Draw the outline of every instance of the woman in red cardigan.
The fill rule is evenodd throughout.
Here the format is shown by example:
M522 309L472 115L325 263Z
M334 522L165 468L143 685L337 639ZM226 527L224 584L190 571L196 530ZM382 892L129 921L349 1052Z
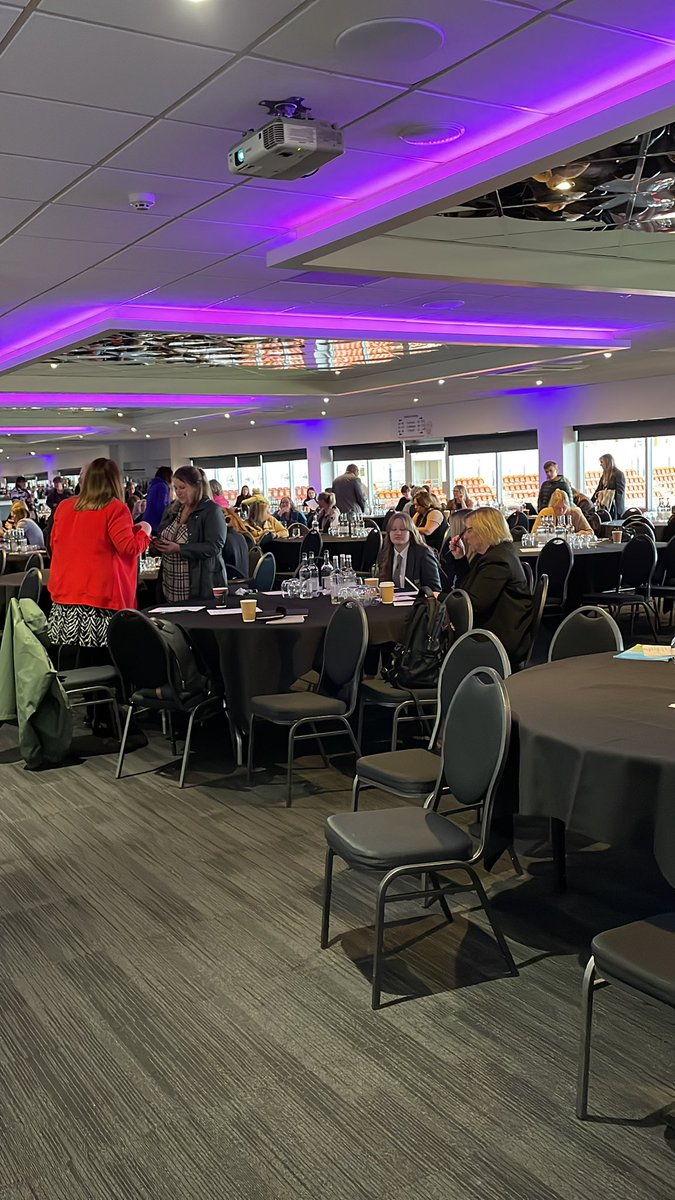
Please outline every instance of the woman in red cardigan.
M53 603L48 625L50 642L59 645L75 645L92 648L106 646L108 622L119 609L136 607L138 559L150 543L151 527L145 520L133 525L131 513L124 502L123 483L118 466L111 459L97 458L90 464L81 480L81 494L61 502L55 511L51 540L51 564L49 588Z

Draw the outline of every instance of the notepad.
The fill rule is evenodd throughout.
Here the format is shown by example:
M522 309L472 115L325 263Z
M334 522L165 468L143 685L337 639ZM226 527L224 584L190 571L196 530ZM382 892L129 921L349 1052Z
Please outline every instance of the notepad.
M149 610L151 614L168 614L184 612L198 612L203 610L205 606L201 605L199 606L165 607L159 607Z
M649 660L660 661L672 661L675 657L675 647L647 644L637 644L613 657L620 659L643 661Z
M217 607L219 608L207 609L208 615L225 616L235 616L242 617L242 610L239 608L233 608ZM263 612L260 607L256 606L256 613Z

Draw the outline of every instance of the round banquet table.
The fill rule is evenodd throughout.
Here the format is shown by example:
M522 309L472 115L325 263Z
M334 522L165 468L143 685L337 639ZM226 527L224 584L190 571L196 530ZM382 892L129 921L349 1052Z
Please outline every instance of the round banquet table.
M305 610L307 615L302 623L282 624L244 623L241 616L210 615L205 607L198 612L166 612L165 617L184 628L205 660L212 664L216 663L222 676L230 719L239 730L247 730L250 713L250 699L253 695L284 693L295 680L310 670L320 668L322 644L326 628L335 609L327 596L309 600L291 599L259 593L257 598L259 607L264 611L274 612L278 606L283 606L288 614ZM379 604L365 608L369 630L369 645L380 645L397 641L409 608ZM240 610L240 597L229 595L227 609Z
M569 612L580 606L585 595L592 592L614 589L618 581L620 566L620 557L625 545L602 541L586 547L573 549L573 566L569 581L566 609ZM541 551L541 546L530 548L517 545L517 554L522 560L531 562L533 571L536 571L536 561ZM656 543L659 561L665 549L667 543ZM655 581L658 575L659 568L657 563Z
M304 538L288 538L275 538L261 548L265 551L270 550L274 556L277 566L277 572L281 574L293 573L299 565ZM339 554L348 554L352 556L352 564L355 570L368 569L372 564L364 567L362 563L364 549L366 538L344 537L323 534L321 556L325 550L329 550L331 558Z
M563 822L567 828L598 841L649 852L670 884L675 885L675 707L675 663L664 661L635 661L615 659L610 653L568 659L532 668L512 676L506 684L512 706L520 813L553 817Z

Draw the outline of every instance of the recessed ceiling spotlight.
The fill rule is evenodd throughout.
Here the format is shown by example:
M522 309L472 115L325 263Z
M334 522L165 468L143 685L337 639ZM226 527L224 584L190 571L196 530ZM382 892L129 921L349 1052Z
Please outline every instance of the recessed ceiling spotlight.
M150 434L145 433L147 434L145 435L146 439L149 439L150 438Z
M35 456L36 454L36 452L34 451L30 451L30 456Z
M339 369L336 369L334 372L335 376L340 376L341 373Z
M356 65L372 67L374 61L389 67L407 64L427 58L443 46L445 37L442 29L428 21L405 17L386 17L359 23L344 30L335 40L336 49L353 70Z
M224 413L224 419L230 419L231 414L229 413Z
M84 437L85 436L80 434L79 437L80 440L83 440Z
M57 451L61 449L60 448L59 446L56 446L56 449Z
M564 179L554 184L553 190L561 192L566 192L571 191L574 185L573 181Z
M192 432L197 432L197 431L196 427L193 427L192 430Z
M124 413L120 411L118 411L117 414L118 417L123 417L124 415Z
M174 420L174 424L176 427L179 423L179 421L178 420Z
M321 410L321 416L325 416L324 417L328 414L326 414L326 410Z
M439 378L438 380L438 384L441 385L441 386L445 384L445 379L443 378Z
M412 402L416 404L419 403L419 399L418 397L414 397Z
M465 132L465 127L457 123L441 123L437 124L424 124L412 125L401 128L398 132L398 139L408 144L423 147L428 147L449 144L461 138Z
M57 363L52 362L50 365L51 369L57 369L58 365Z
M542 386L543 384L543 380L539 379L535 380L536 386Z
M324 403L327 404L330 402L330 398L328 397L324 397L323 400Z
M612 355L612 352L603 352L603 357L606 359L611 359Z
M132 426L131 428L130 426L130 431L133 432L137 432L137 428Z
M253 426L255 425L255 420L253 419L250 420L250 425Z

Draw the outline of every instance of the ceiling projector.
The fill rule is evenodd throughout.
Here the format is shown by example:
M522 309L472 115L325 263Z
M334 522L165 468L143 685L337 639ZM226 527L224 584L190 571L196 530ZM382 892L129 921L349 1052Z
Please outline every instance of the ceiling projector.
M260 101L261 105L268 108L270 119L258 130L248 130L242 136L242 140L230 149L228 156L229 173L242 177L275 178L292 180L312 174L326 164L344 153L343 137L339 128L329 123L315 120L308 116L310 109L304 106L302 97L291 97L281 101Z

